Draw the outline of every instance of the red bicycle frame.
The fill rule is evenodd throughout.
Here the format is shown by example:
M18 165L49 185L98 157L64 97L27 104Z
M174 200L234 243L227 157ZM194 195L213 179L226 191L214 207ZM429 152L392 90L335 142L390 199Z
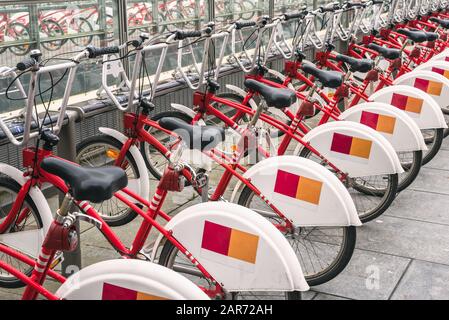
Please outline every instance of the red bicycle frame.
M281 225L275 225L280 230L292 229L292 224L274 205L267 201L265 196L252 184L237 171L245 172L246 168L239 164L240 159L242 155L247 149L240 151L236 150L231 158L218 150L214 149L212 150L203 152L213 160L225 169L225 171L218 184L216 189L210 199L212 201L216 201L220 200L229 184L232 177L235 177L247 186L259 197L264 200L271 209L285 222L285 226ZM161 127L157 122L153 121L144 113L137 115L130 113L125 113L124 118L124 124L125 132L128 136L128 140L124 143L116 160L114 165L122 166L124 161L124 157L132 145L139 143L148 143L154 147L168 159L172 152L147 131L145 127L149 126L177 138L176 134ZM213 109L214 114L220 117L228 119L228 124L232 124L233 128L246 135L246 131L239 126L216 109ZM193 182L193 178L190 172L186 168L181 172L187 180ZM199 188L195 188L197 192L201 193L203 191ZM247 111L248 108L242 105L241 108ZM266 150L260 149L262 151L267 154Z
M136 258L139 253L142 249L149 234L153 226L169 241L189 259L199 270L203 275L216 285L216 289L211 291L203 288L206 293L211 294L222 292L222 288L200 263L189 253L185 247L174 238L170 231L161 226L155 219L159 216L168 222L170 218L161 208L168 191L158 186L150 203L126 188L113 196L119 200L134 211L143 218L142 222L130 248L126 247L93 207L86 201L74 201L75 205L86 214L100 221L102 226L99 229L114 248L125 258ZM26 174L29 178L26 183L22 186L12 207L1 227L4 228L13 221L20 215L19 211L26 196L31 186L40 186L45 183L49 183L66 195L70 190L61 178L47 172L40 167L41 161L47 157L56 157L49 150L42 149L27 148L23 150L23 165L29 169ZM45 267L45 271L34 276L34 280L29 278L0 260L0 268L3 268L26 283L29 287L24 298L33 298L38 292L50 299L58 299L53 295L43 288L39 287L47 274L61 282L65 279L49 269L50 262L51 258L46 258L40 264ZM17 258L22 261L31 265L34 265L31 259L22 255L7 247L0 246L0 251ZM140 208L136 203L140 203L144 208L148 208L146 211ZM51 256L55 253L48 252L46 255ZM31 171L33 175L29 174Z

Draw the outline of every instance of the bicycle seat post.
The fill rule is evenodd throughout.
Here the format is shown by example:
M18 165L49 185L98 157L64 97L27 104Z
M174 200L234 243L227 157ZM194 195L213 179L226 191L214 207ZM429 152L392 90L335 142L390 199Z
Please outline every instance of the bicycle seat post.
M58 210L57 211L56 220L61 223L62 223L65 218L66 217L67 217L73 205L73 199L69 193L67 193L64 197L64 198Z

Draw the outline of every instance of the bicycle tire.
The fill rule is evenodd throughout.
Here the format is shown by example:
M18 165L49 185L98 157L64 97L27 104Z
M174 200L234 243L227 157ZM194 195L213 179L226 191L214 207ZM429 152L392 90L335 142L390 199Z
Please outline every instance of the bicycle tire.
M424 154L422 162L422 166L430 162L437 154L441 147L444 137L444 130L443 128L439 128L437 129L433 129L435 132L435 137L432 144L431 148L428 149ZM428 141L426 141L427 146L428 145Z
M414 182L419 173L420 169L422 165L423 158L423 154L422 150L417 150L412 152L413 155L413 159L412 164L410 167L406 166L403 165L403 169L407 172L399 175L398 188L398 192L400 192L404 190Z
M84 24L88 27L88 31L82 31L82 33L87 32L93 32L94 30L90 22L86 19L82 17L78 17L80 18L77 18L78 22L78 30L76 31L80 32L81 28L81 25ZM72 38L70 39L73 44L80 47L85 47L91 44L93 40L93 35L87 35L89 36L85 36L82 38L87 38L87 42L85 43L78 43L77 41L81 39L81 38ZM71 22L75 20L73 18L73 20Z
M159 181L164 171L158 170L155 164L151 162L151 157L149 149L149 144L143 141L140 144L140 150L145 162L147 168L153 176L155 178ZM188 115L182 112L178 111L167 111L156 114L150 119L156 122L165 117L169 117L176 118L180 120L190 124L193 119ZM158 150L153 149L159 153L159 156L167 160L168 160L162 152ZM143 128L147 131L151 130L150 126L147 125ZM161 167L165 168L165 164Z
M366 190L357 185L352 186L355 191L368 195L372 195L375 196L382 197L382 201L374 208L368 211L368 213L361 214L357 207L359 218L363 223L368 222L380 216L388 209L395 198L397 193L398 187L398 174L388 174L388 185L383 192L375 192ZM309 158L312 154L310 150L306 148L300 150L299 156L306 158ZM356 201L353 202L356 204Z
M307 270L305 269L308 264L301 260L302 255L299 254L300 263L303 268L304 276L310 287L326 283L327 282L334 278L343 271L351 259L356 243L356 228L353 226L345 226L343 227L338 227L343 229L343 244L338 254L332 263L328 267L313 275L307 275ZM254 192L246 185L240 194L238 201L238 204L249 208L250 203L247 202L254 196ZM285 236L289 242L288 234ZM297 245L298 249L301 246ZM317 269L313 268L314 272ZM310 257L309 252L308 255Z
M31 46L29 45L25 45L21 46L12 46L8 48L12 53L18 56L23 56L27 54L31 51ZM8 29L12 29L14 27L19 27L24 30L26 30L26 34L28 34L28 40L29 38L29 31L28 27L21 23L17 22L13 22L7 26Z
M47 37L51 39L54 35L49 32L48 30L49 26L53 25L53 27L50 31L54 32L59 33L59 37L64 35L64 31L60 24L57 22L53 20L44 20L40 22L39 27L40 32L41 32L47 35ZM68 41L66 40L56 40L52 41L46 41L41 43L42 47L49 51L56 51L62 48L62 46ZM47 30L43 29L43 25L47 27Z
M161 254L160 254L158 263L163 266L172 269L173 267L172 263L173 255L177 253L178 249L170 242L166 240L162 248ZM286 300L301 300L301 292L297 291L292 291L294 292L285 292L285 296ZM236 295L232 295L232 299L233 299L239 296Z

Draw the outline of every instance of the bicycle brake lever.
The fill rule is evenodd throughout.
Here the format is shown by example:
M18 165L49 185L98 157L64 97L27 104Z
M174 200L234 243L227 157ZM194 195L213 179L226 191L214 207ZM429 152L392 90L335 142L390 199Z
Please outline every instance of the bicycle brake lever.
M99 229L101 229L102 225L102 223L101 221L97 219L82 213L78 212L75 212L71 214L76 217L75 218L86 222L91 224L95 226Z

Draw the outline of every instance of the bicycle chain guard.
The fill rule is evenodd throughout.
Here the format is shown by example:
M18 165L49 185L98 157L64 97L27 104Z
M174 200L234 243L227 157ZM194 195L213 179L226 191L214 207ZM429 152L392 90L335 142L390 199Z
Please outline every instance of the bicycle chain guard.
M421 54L421 50L420 48L415 46L411 52L410 55L411 58L419 58L420 54Z
M301 104L299 109L299 113L304 116L313 116L315 112L314 103L310 101L306 100L304 100Z
M369 71L368 70L367 76L366 74L365 80L371 82L375 82L379 80L379 70L373 69Z
M162 177L161 178L158 185L158 188L168 191L181 192L183 189L185 185L185 177L180 174L180 171L174 169L170 166L167 166Z
M51 250L55 250L68 252L72 251L76 249L78 244L78 238L76 229L75 225L65 226L57 221L53 221L50 227L45 239L43 243L43 247Z

